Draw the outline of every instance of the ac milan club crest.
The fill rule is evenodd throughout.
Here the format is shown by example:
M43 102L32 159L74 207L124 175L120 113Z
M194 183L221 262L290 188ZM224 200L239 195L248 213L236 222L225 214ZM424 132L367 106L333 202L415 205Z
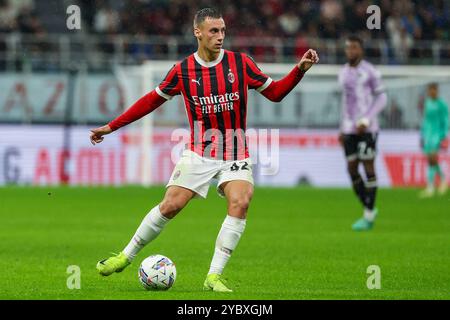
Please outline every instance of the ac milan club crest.
M234 83L235 79L235 77L230 68L229 71L228 76L228 80L230 83Z
M173 178L173 180L175 180L180 176L181 172L180 170L177 170L174 175Z

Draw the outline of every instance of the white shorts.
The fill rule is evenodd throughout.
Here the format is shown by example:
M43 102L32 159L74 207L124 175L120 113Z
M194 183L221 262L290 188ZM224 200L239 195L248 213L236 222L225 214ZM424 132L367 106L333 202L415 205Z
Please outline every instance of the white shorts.
M173 186L180 186L192 190L197 194L196 197L206 198L208 193L210 183L212 179L218 179L217 191L220 196L225 197L220 187L224 182L236 180L243 180L254 184L252 173L252 163L250 158L233 161L216 160L205 158L190 150L184 149L182 156L176 165L166 187Z

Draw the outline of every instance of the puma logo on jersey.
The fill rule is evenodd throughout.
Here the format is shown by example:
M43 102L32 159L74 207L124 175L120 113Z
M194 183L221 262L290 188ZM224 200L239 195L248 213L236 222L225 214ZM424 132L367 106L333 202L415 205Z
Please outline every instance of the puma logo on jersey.
M197 83L198 86L200 86L200 84L201 76L198 80L195 79L191 79L191 81Z

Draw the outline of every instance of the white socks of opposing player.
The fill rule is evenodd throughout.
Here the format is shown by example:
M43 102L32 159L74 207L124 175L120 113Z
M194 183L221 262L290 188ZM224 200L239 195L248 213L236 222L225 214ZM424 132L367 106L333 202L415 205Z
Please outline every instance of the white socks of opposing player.
M222 274L224 268L228 261L230 257L232 252L236 247L245 228L246 223L246 219L241 219L227 215L223 223L220 231L217 238L215 246L215 250L208 274L214 273L217 274Z
M365 208L364 211L364 218L370 222L373 222L375 220L376 214L376 210L372 210Z
M170 220L162 215L159 208L159 205L157 205L147 214L138 228L135 234L129 243L122 252L132 261L140 250L147 244L158 236L164 227Z

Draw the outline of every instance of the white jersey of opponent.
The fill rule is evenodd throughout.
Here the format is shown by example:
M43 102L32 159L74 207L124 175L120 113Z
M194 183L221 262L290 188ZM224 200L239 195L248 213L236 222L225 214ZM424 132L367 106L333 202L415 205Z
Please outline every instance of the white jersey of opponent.
M345 134L351 134L356 133L356 125L359 120L366 117L369 121L368 132L378 132L379 126L377 116L379 106L373 106L375 96L383 92L384 88L381 79L381 73L371 64L363 59L356 67L352 67L347 63L341 70L338 77L339 83L342 89L342 104L341 131Z

